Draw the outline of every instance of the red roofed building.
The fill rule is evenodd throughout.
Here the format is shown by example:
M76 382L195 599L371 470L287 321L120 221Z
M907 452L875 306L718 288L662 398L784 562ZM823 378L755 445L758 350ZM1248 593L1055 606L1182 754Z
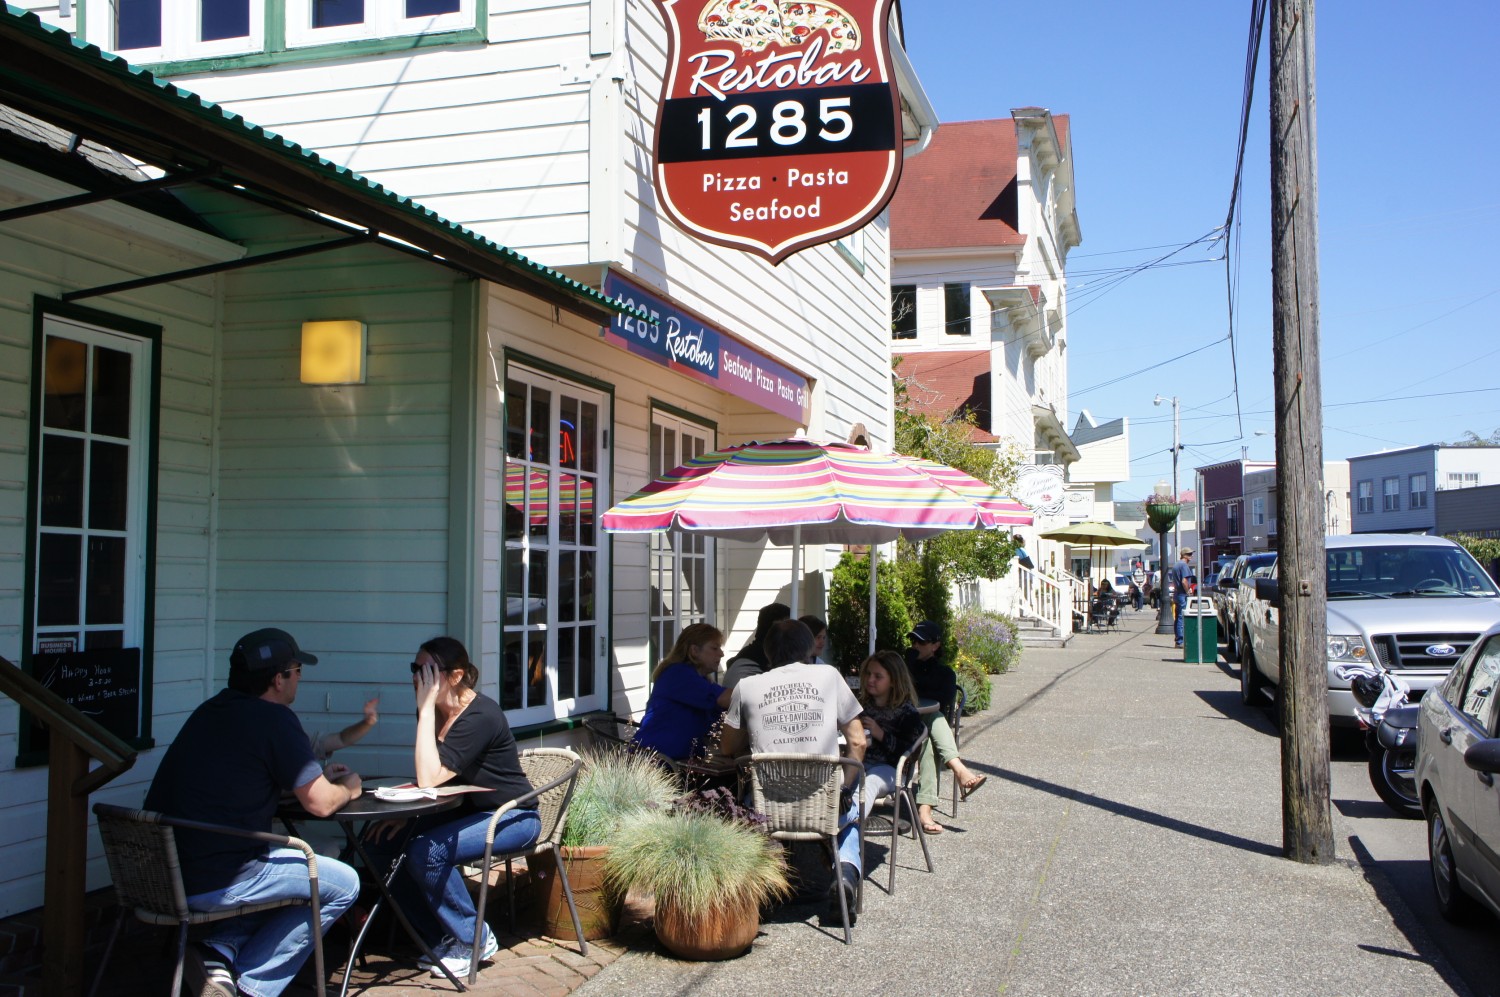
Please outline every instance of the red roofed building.
M1066 254L1082 241L1074 203L1071 147L1067 117L1038 108L1021 108L1008 118L942 124L924 153L909 159L889 210L892 260L892 350L901 360L912 402L923 410L943 415L964 408L980 420L980 443L1012 439L1033 454L1038 465L1068 465L1079 458L1067 432Z
M925 151L906 160L901 183L889 209L892 287L892 351L913 407L933 415L970 412L976 418L975 442L999 447L1013 441L1031 457L1017 485L1017 496L1035 508L1038 521L1027 542L1037 567L1069 567L1067 552L1033 534L1068 522L1064 504L1069 466L1080 460L1080 450L1069 436L1066 306L1066 258L1082 240L1075 206L1073 164L1068 117L1034 107L1013 109L1010 118L941 124ZM1007 577L1015 591L980 595L1026 615L1019 586ZM1092 499L1094 482L1081 486Z

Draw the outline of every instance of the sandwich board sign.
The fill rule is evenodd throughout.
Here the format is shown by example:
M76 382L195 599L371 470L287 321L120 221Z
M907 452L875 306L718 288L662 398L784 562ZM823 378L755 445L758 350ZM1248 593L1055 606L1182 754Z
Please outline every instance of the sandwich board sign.
M655 130L654 183L665 212L675 223L701 240L755 253L776 264L804 248L833 240L864 226L882 210L896 190L902 162L900 105L886 36L891 0L841 0L839 5L798 0L657 0L667 22L670 48Z

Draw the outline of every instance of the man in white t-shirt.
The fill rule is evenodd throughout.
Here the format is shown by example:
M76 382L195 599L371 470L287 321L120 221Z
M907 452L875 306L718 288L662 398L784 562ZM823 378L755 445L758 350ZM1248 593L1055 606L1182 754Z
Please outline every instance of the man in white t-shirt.
M730 757L747 752L787 752L826 755L839 755L838 734L843 733L849 758L863 761L866 743L863 727L857 720L863 709L839 672L825 665L803 663L813 646L813 635L806 625L796 620L785 620L774 624L766 635L765 648L771 668L762 674L745 677L735 686L724 721L720 748ZM852 918L858 882L862 874L856 803L850 791L838 840L840 867L839 885L844 891ZM854 779L851 773L845 777L846 791L852 790Z

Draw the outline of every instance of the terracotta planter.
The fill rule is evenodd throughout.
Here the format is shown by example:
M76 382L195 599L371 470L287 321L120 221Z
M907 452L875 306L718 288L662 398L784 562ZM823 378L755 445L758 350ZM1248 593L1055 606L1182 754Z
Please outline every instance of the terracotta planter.
M569 881L586 941L611 937L617 929L624 898L614 896L604 886L604 857L608 852L608 846L564 846L559 849L562 861L566 863ZM549 853L534 860L539 875L544 881L543 933L548 937L563 940L574 940L576 935L553 856Z
M721 910L707 916L687 916L674 905L658 898L655 909L654 925L657 936L664 946L680 958L699 961L717 961L736 957L747 951L758 934L760 922L759 905L752 902Z

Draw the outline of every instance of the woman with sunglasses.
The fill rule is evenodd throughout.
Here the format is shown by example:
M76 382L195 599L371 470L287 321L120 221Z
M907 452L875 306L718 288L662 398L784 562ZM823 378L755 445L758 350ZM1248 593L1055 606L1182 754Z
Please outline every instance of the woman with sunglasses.
M444 635L423 643L411 665L417 712L415 747L416 784L424 788L453 784L483 787L483 791L463 793L460 809L418 819L403 868L405 875L396 882L403 910L450 972L459 977L467 975L473 950L476 910L457 866L483 857L488 824L495 809L533 790L520 764L516 743L499 703L475 690L478 672L460 641ZM541 828L535 807L508 811L495 830L494 851L516 851L534 844ZM486 925L480 951L481 962L493 957L499 945ZM433 976L442 975L434 965ZM387 829L387 840L395 836Z

